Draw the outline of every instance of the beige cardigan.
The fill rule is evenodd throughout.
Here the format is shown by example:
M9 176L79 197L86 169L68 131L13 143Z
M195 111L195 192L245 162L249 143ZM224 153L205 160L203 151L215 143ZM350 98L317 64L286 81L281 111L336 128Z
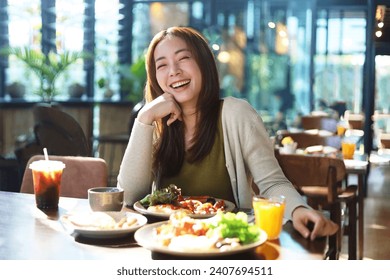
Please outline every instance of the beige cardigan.
M274 155L274 150L268 134L261 118L251 105L246 100L228 97L224 101L222 112L222 122L226 163L227 168L230 178L236 205L241 208L252 208L252 198L253 192L251 184L252 178L262 195L267 196L281 194L285 196L287 201L285 213L285 218L290 220L292 211L299 206L308 207L304 200L284 175ZM151 192L152 179L152 146L154 126L142 124L136 120L132 132L129 142L122 161L118 177L118 187L125 189L125 204L131 205Z

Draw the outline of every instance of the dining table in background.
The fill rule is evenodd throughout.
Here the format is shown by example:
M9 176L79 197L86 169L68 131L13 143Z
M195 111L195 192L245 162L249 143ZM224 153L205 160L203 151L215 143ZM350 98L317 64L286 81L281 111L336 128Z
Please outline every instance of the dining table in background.
M59 209L55 211L42 211L36 207L34 194L29 194L0 191L0 260L76 260L80 259L93 260L105 259L110 260L128 260L132 259L149 261L160 259L185 259L185 257L152 252L138 245L134 239L134 234L130 232L128 236L112 239L93 239L70 234L60 221L61 216L70 212L83 212L90 211L87 199L60 197ZM217 259L278 260L297 260L324 259L328 250L327 237L319 238L313 241L303 238L293 227L290 221L284 225L280 238L274 241L268 241L253 249L241 253L224 256L217 256ZM129 208L124 207L122 211L135 211ZM149 223L154 222L152 217L147 217Z
M364 199L366 196L367 190L366 181L366 177L368 173L369 169L369 165L368 156L364 155L356 154L353 160L344 160L347 175L352 175L357 175L358 197L358 207L357 211L358 215L358 239L357 237L358 243L358 259L363 259L364 249ZM348 176L347 183L350 177Z

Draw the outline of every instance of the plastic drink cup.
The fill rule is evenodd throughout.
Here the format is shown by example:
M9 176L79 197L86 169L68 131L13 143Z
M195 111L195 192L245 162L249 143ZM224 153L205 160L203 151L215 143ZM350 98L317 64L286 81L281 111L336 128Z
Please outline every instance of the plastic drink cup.
M34 190L36 200L36 204L38 208L43 209L58 209L59 196L61 185L62 174L65 167L64 163L60 161L46 160L39 160L31 163L29 167L32 171Z
M258 227L266 232L268 237L267 239L270 240L278 239L280 235L282 229L284 212L285 208L285 196L275 196L268 198L258 196L254 196L252 201L254 210L255 218L255 223Z
M344 141L341 143L342 155L344 159L353 159L355 150L356 148L356 144L354 143Z

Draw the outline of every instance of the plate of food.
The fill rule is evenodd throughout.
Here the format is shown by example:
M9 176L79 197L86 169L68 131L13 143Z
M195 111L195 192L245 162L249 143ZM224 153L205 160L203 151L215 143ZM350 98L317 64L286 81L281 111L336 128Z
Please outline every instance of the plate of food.
M61 216L60 220L66 229L72 234L78 234L90 238L116 238L125 236L135 231L147 223L147 218L141 214L124 211L120 212L109 212L85 212L72 214L72 213Z
M212 218L204 219L195 219L190 217L187 213L179 211L172 214L168 221L155 223L142 227L135 232L134 237L138 244L143 247L152 251L162 253L179 256L200 257L206 257L228 255L244 252L255 248L267 241L267 234L252 223L248 223L247 216L244 212L233 213L231 212L226 213L220 212Z
M305 153L312 154L328 154L337 153L338 151L339 150L335 148L330 146L316 145L312 146L310 146L305 149Z
M174 185L171 185L160 190L157 190L148 195L141 200L134 203L133 208L142 214L168 219L172 213L179 211L183 211L193 218L208 218L214 216L218 212L232 212L236 207L234 203L229 201L208 196L181 196L181 189Z

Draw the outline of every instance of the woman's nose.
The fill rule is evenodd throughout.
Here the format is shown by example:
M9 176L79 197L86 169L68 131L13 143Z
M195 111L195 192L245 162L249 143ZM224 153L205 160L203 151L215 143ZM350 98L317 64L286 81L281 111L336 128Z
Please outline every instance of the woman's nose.
M176 76L176 75L181 73L181 70L178 64L174 63L176 64L172 64L172 66L170 68L170 76Z

